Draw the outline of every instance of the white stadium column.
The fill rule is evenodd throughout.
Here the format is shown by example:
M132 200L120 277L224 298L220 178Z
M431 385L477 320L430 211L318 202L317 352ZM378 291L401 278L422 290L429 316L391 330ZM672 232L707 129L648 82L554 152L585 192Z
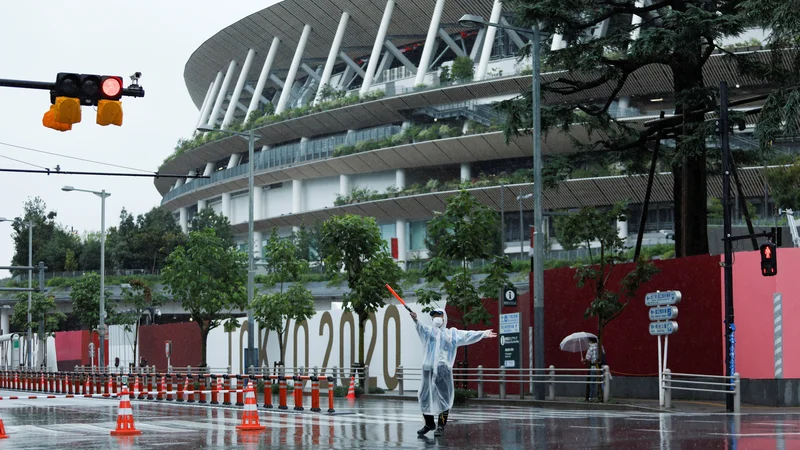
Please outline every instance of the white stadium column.
M551 51L555 51L560 49L562 48L563 36L557 33L553 35L553 37L551 45Z
M194 180L193 176L196 174L194 170L190 170L187 174L187 178L185 180L184 184L187 184L193 180Z
M232 154L229 160L227 167L227 169L230 169L237 166L238 165L241 158L241 154L237 153L233 153L235 154Z
M235 106L238 102L242 92L253 60L255 55L255 50L249 49L247 54L236 84L233 91L229 104L227 111L222 123L222 129L226 129L233 119L236 108Z
M197 205L197 211L199 212L206 208L207 206L207 200L205 199L201 199L203 200L198 200Z
M231 213L231 209L230 205L231 201L231 193L223 193L221 196L221 214L226 217L230 219Z
M174 188L177 188L183 185L184 183L184 179L182 178L178 178L175 183L174 186Z
M215 167L215 163L213 162L208 162L205 167L204 171L203 172L203 176L210 176L214 171Z
M332 71L336 63L337 57L349 19L349 13L345 11L342 14L330 49L328 55L315 98L313 104L315 105L320 102L322 92L325 86L329 84Z
M470 163L461 163L460 168L460 178L461 182L470 181L471 177L471 168Z
M438 42L436 38L439 27L443 9L445 5L445 0L437 0L435 4L426 39L417 72L414 84L415 86L423 83L429 67L431 56L435 46L438 46Z
M10 331L9 320L10 316L11 308L2 308L0 311L0 332L7 335Z
M186 207L180 207L179 210L179 221L181 229L184 234L188 233L188 208Z
M212 92L214 85L213 81L209 83L209 88L200 109L197 123L195 127L195 130L200 127L203 123L203 118L207 109L209 108L209 103L211 103Z
M376 38L374 42L372 51L359 94L363 95L368 92L372 84L374 77L376 68L379 62L380 53L387 34L388 29L395 4L395 0L387 0L386 5Z
M633 40L638 40L639 35L641 30L640 26L642 22L642 17L634 14L632 17L631 25L636 28L631 31L630 38ZM634 3L636 8L640 8L644 7L644 0L638 0Z
M253 192L253 211L254 222L263 219L262 212L263 191L262 186L255 185ZM255 257L259 258L263 258L263 233L259 231L254 232Z
M285 80L283 89L275 110L276 115L282 113L285 109L290 98L293 84L302 60L302 56L306 45L308 41L311 30L311 25L305 24L300 38L297 45L289 71Z
M396 179L395 183L395 187L400 191L404 190L406 185L405 169L396 169L395 177Z
M477 71L475 72L474 81L480 81L485 79L487 73L488 65L494 45L496 31L496 27L491 26L486 28L486 35L483 46L480 60ZM500 16L502 11L502 2L498 0L494 0L494 3L489 22L494 23L499 23Z
M302 212L302 203L303 185L303 181L299 179L294 179L296 180L292 180L292 205L291 214L298 214Z
M403 270L405 270L407 266L406 264L407 258L407 238L406 233L407 219L397 219L396 224L396 235L398 243L398 263Z
M222 83L223 77L223 73L219 70L213 83L212 90L210 95L209 102L199 122L198 128L207 124L217 96Z
M343 197L349 196L351 191L350 190L350 181L349 176L344 174L340 174L339 179L339 195Z
M227 92L237 64L235 60L232 60L229 65L228 69L226 73L209 118L206 126L213 128L216 124L217 119L221 111L222 105L227 95Z
M246 117L249 118L250 114L258 109L259 103L272 66L281 40L277 37L274 37L260 74L248 108Z
M626 221L619 221L618 219L617 223L617 227L618 237L621 239L627 239L629 233L628 232L628 222Z

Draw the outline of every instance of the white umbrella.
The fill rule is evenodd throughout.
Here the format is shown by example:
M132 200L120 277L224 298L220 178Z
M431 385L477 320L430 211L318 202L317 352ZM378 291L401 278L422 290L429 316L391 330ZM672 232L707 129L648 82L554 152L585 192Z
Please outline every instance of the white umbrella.
M564 338L560 344L560 348L562 351L573 352L582 352L588 349L590 344L588 339L592 338L596 339L596 335L585 332L576 332Z

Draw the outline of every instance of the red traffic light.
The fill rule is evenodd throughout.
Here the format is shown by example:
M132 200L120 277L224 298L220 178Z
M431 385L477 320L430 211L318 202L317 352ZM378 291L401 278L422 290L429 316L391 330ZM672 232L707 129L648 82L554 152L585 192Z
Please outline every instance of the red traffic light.
M761 266L761 271L763 276L773 276L777 274L777 262L776 245L773 243L767 243L760 246Z
M121 77L111 76L104 76L101 83L101 90L104 98L109 99L117 99L121 97L123 87Z

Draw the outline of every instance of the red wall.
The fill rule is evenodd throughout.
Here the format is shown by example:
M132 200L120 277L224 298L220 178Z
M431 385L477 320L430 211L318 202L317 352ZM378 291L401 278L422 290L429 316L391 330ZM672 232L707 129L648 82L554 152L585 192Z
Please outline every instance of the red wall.
M682 294L682 301L679 305L679 332L670 338L668 366L675 372L684 372L721 375L723 370L722 311L721 274L717 255L654 261L661 270L653 279L642 287L623 313L604 329L604 345L609 366L616 375L655 376L657 372L657 339L648 333L648 309L643 302L645 294L659 290L679 290ZM589 288L576 289L575 269L564 268L545 271L545 364L560 367L582 367L579 354L560 351L559 344L565 336L578 331L597 332L596 319L584 319L584 312L593 298ZM481 364L485 367L497 367L497 339L482 341L469 347L469 366L474 367ZM628 264L617 267L610 279L611 287L616 288L621 277L626 273ZM523 317L524 326L522 351L524 366L528 367L527 323ZM530 293L522 293L518 299L524 317L531 301ZM486 306L492 315L496 315L497 303L486 301ZM517 312L520 308L504 308L504 312ZM498 329L496 317L490 327ZM460 350L457 360L462 360L464 350ZM488 328L473 325L471 329Z
M195 322L187 322L163 325L153 325L140 327L140 356L144 358L148 365L154 365L163 370L167 367L167 361L165 353L165 341L172 340L172 350L171 363L173 367L183 367L187 366L198 367L201 362L201 339L199 327Z
M88 330L80 330L76 331L59 332L55 333L55 341L57 356L57 367L61 370L74 370L75 365L91 365L91 360L88 347L90 342L94 342L96 349L99 347L99 335L95 333L90 335ZM109 341L105 340L105 355L108 355ZM94 363L98 365L97 356L97 349L95 351L95 358Z

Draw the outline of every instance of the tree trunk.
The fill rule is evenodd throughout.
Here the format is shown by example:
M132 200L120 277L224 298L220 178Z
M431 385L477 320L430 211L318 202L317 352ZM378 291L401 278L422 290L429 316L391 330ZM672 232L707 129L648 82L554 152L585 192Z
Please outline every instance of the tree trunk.
M207 367L207 340L210 330L204 322L205 321L197 321L199 328L200 326L201 338L201 367Z
M365 328L365 324L368 318L366 314L359 313L358 317L359 319L359 336L358 361L360 364L364 364L364 354Z
M288 322L287 321L286 327L282 327L284 330L277 330L278 339L279 343L279 365L285 365L284 361L285 359L285 350L284 346L283 333L285 333L285 330L288 326Z
M135 328L135 335L133 345L133 351L134 367L139 367L138 363L137 352L138 341L139 333L139 320L137 320Z

